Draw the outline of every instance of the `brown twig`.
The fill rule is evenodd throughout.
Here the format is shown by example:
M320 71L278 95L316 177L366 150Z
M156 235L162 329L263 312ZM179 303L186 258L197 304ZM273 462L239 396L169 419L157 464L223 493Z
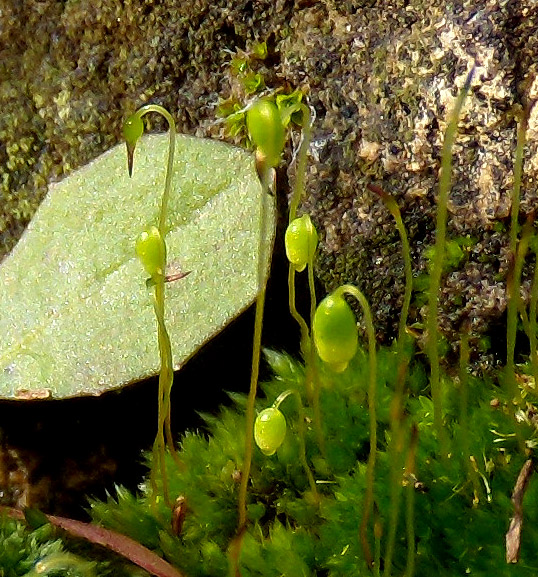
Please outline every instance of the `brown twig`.
M111 530L91 524L67 518L50 515L44 515L52 525L60 528L72 535L102 546L121 555L156 577L187 577L155 553L129 537ZM0 513L4 512L11 517L20 520L25 520L24 512L18 509L7 507L0 507Z
M506 563L517 563L519 559L519 555L521 540L521 535L523 520L523 512L522 503L531 477L534 470L534 464L532 459L528 459L524 464L521 469L516 482L512 496L512 501L514 504L514 516L511 518L509 528L506 534Z

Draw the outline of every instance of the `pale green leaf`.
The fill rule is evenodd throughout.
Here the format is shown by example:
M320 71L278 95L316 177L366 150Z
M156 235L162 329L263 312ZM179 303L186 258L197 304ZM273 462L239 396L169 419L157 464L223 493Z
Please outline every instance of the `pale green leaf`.
M145 136L136 147L133 179L127 176L125 147L121 144L51 188L19 244L0 266L0 398L58 398L101 393L158 373L159 365L157 330L150 291L145 287L146 276L134 253L135 239L144 228L158 222L168 143L168 135ZM219 142L178 135L166 240L169 266L190 272L189 276L166 285L166 318L172 342L175 367L180 367L194 352L254 300L257 290L258 243L262 194L251 154ZM267 247L274 227L274 204L268 195L264 200L269 216Z

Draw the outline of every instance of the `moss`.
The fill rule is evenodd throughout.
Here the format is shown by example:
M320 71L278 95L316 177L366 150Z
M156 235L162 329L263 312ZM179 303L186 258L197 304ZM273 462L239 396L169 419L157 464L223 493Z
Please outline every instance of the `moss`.
M141 571L102 550L90 550L82 544L60 536L52 525L36 523L37 527L32 525L30 519L33 515L38 518L36 512L27 511L27 523L8 517L4 511L0 511L0 541L2 545L0 552L0 569L2 577L35 577L39 575L62 575L74 577L140 577Z
M412 392L406 402L406 430L411 420L417 424L419 437L414 474L403 481L415 494L416 576L461 574L532 575L536 572L533 553L537 536L535 526L537 510L533 504L538 487L532 480L524 504L525 517L519 564L505 563L505 534L514 506L509 497L524 459L513 433L531 448L536 439L536 426L529 419L515 418L505 400L490 401L499 391L491 382L469 379L469 420L473 428L464 425L461 412L462 383L454 382L446 398L446 430L450 437L451 457L446 462L438 454L439 443L433 424L433 404L423 393L427 383L422 367L413 361L406 384ZM311 423L311 408L307 408L307 454L318 480L321 502L315 506L300 462L297 413L285 408L288 431L283 445L269 458L256 449L249 492L249 525L242 544L241 573L248 575L328 575L332 577L369 574L358 537L358 527L363 512L368 444L367 382L369 372L366 353L361 349L344 374L321 369L323 428L327 452L321 455ZM171 491L186 503L186 513L179 535L169 526L170 512L163 503L156 513L146 486L137 499L122 489L105 503L92 501L93 520L128 534L152 548L162 551L165 557L189 576L228 575L227 552L237 526L238 473L244 448L244 437L236 432L244 430L244 396L235 396L236 407L223 409L219 417L207 417L209 436L188 433L181 442L181 468L170 458L168 464ZM390 450L390 406L397 366L395 352L380 348L377 385L379 444L375 486L376 517L381 527L381 550L385 555L391 503L389 492L390 472L395 456ZM267 357L276 375L264 388L267 399L258 403L259 410L267 406L287 388L304 392L305 368L281 353L269 352ZM402 503L393 561L393 575L404 575L406 560L405 514ZM465 441L476 466L472 475L463 449ZM407 433L401 441L408 447Z

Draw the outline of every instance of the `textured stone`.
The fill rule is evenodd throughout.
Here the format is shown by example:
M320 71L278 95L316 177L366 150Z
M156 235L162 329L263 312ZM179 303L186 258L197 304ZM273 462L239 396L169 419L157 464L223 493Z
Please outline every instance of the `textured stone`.
M308 197L303 204L319 227L321 244L318 272L328 289L345 280L356 283L373 303L379 339L388 343L393 335L403 290L403 270L399 241L390 214L365 185L373 181L397 197L409 233L415 273L425 270L424 248L433 242L435 196L443 131L455 97L474 61L478 67L460 124L460 133L454 151L454 173L449 209L449 237L471 236L472 242L461 265L445 277L442 288L441 326L454 347L462 318L470 317L474 336L486 334L503 316L506 304L504 284L508 265L508 240L505 230L509 216L517 109L524 99L536 96L534 77L538 52L538 7L533 0L515 2L482 0L447 3L441 0L345 1L280 0L132 2L8 1L0 11L1 48L0 191L4 213L0 215L0 242L7 252L42 198L48 181L58 178L107 149L119 139L122 119L145 101L159 102L174 112L180 131L202 135L222 135L222 125L214 123L217 102L238 92L228 67L231 51L248 48L255 41L268 41L269 59L257 64L269 89L298 86L305 90L317 115L307 181ZM537 113L531 117L522 191L522 215L535 209L538 160L536 144ZM421 321L425 312L417 299L412 320ZM483 363L495 362L497 357L482 355Z
M485 335L500 320L506 307L505 282L508 266L508 236L505 230L509 217L516 129L515 114L526 98L530 98L536 69L538 6L532 2L456 2L376 2L376 10L362 2L314 5L293 16L290 35L281 45L283 75L295 85L308 81L311 103L318 112L307 189L310 195L303 205L320 227L322 239L318 273L329 289L344 281L354 282L365 292L373 306L380 339L387 341L393 336L403 293L403 263L393 219L378 198L365 188L368 183L377 183L397 198L410 239L415 275L426 268L424 248L434 243L435 203L443 135L453 103L473 63L477 68L462 117L454 152L453 183L449 201L449 238L468 237L472 241L460 266L446 275L442 285L440 324L455 351L462 319L470 319L473 336ZM536 207L537 112L530 119L521 210L523 216ZM422 322L426 310L416 298L411 320ZM494 346L490 355L480 355L483 367L500 359ZM496 344L502 341L497 330Z

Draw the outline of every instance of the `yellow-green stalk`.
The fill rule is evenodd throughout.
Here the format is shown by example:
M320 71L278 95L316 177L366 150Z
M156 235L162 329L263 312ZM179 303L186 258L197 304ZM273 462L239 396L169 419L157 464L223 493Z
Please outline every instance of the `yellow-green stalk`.
M369 373L368 392L369 432L370 450L367 464L365 501L363 514L359 530L359 534L366 561L370 568L373 564L373 559L367 537L368 522L372 514L374 499L374 487L377 444L376 392L377 384L377 365L376 342L372 314L367 300L360 290L352 285L347 284L339 287L329 295L318 305L313 324L313 337L316 348L322 360L330 365L336 371L343 371L355 354L357 349L357 329L353 314L344 298L345 294L351 295L358 300L363 312L368 338Z
M266 204L274 169L279 164L285 141L284 129L276 105L268 100L262 99L254 103L247 112L247 127L250 138L255 147L255 156L256 168L261 181L260 200L260 233L258 249L258 266L257 291L250 386L246 406L245 454L242 466L238 500L238 527L237 536L231 547L231 567L233 575L240 575L239 563L242 541L247 522L247 497L252 459L254 438L255 407L261 350L261 340L266 290L265 251L273 248L266 249L267 225L267 215Z
M154 308L158 326L158 342L161 366L159 376L158 405L158 427L153 452L154 464L151 476L152 486L155 498L157 487L155 477L156 470L160 472L164 499L170 506L172 502L169 494L165 461L165 451L166 443L173 456L177 459L171 431L171 406L170 399L173 382L173 362L170 338L165 323L165 317L166 223L168 204L170 194L175 146L175 123L169 112L159 105L147 105L142 107L125 121L123 131L127 146L129 175L132 175L134 160L134 152L137 141L142 136L144 129L142 118L149 112L156 112L165 118L168 123L170 137L164 189L161 201L158 226L145 230L137 241L137 253L149 274L154 296Z
M434 410L434 425L437 433L441 455L446 458L448 454L448 443L443 425L442 390L442 382L440 376L440 367L438 345L439 338L438 329L438 318L439 296L446 241L447 215L448 197L451 185L452 151L457 131L459 118L466 97L469 91L474 71L474 67L468 75L464 85L458 96L446 130L442 152L435 236L435 242L430 281L427 319L426 323L427 333L427 352L430 364L430 384Z

